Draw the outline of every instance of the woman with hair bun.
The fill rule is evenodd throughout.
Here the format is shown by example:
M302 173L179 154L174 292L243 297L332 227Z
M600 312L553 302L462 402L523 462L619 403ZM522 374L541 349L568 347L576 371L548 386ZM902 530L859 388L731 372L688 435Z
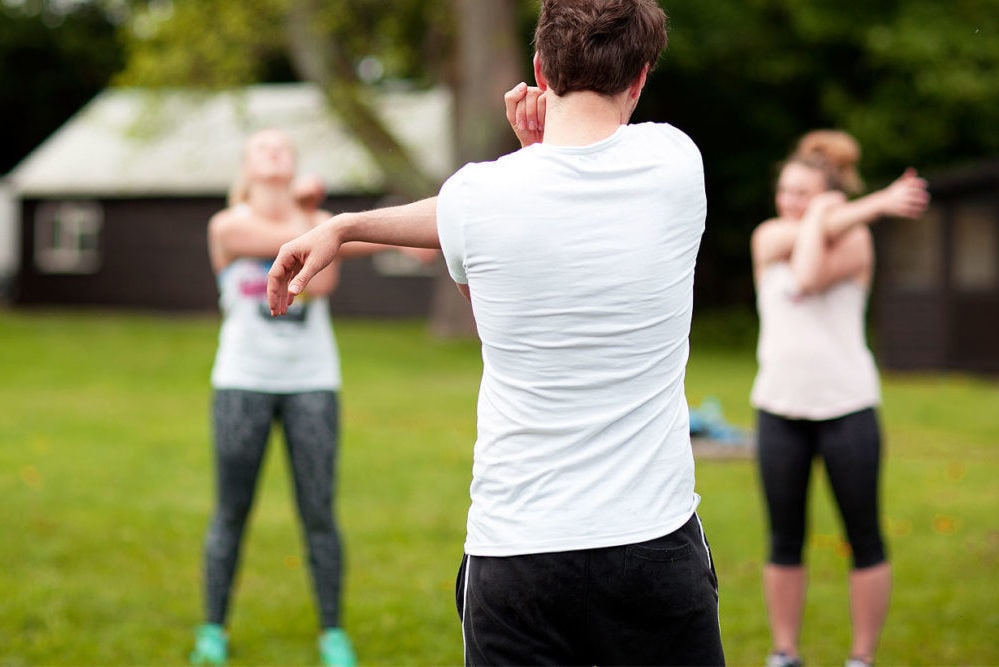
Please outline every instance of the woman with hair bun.
M769 556L762 575L773 649L766 661L767 667L800 667L799 641L808 578L803 561L807 516L806 502L813 459L822 459L841 516L853 558L849 582L852 642L846 663L848 667L872 665L889 604L892 575L881 531L878 503L881 449L877 407L881 401L878 373L866 341L864 319L875 256L869 225L886 216L917 218L930 201L925 182L911 168L882 190L849 201L864 188L858 170L860 148L854 137L837 130L816 130L805 135L782 166L776 189L777 216L758 225L752 236L751 247L760 326L757 354L759 366L750 398L758 416L759 468L769 522Z

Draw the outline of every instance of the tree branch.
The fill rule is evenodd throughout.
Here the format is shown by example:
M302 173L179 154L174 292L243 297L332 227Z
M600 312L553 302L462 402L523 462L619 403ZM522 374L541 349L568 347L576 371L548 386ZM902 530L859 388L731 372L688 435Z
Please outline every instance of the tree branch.
M292 63L300 77L319 86L330 108L347 126L385 175L389 192L410 199L418 199L435 193L439 184L424 171L387 128L368 100L366 87L359 81L349 58L336 41L322 31L321 10L316 0L293 0L290 5L286 27L288 50Z

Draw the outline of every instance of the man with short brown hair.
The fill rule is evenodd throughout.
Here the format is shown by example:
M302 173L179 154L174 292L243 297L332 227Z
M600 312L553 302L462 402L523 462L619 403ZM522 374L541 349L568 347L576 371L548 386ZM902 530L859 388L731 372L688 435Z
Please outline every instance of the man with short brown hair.
M445 182L437 198L389 209L336 216L318 230L286 245L274 265L268 291L273 312L280 314L318 268L334 256L340 244L352 240L442 248L452 278L471 301L482 345L483 368L465 550L456 590L467 664L555 665L596 664L718 665L724 662L719 630L717 579L698 516L684 379L692 305L694 267L707 210L700 152L687 135L665 123L627 124L666 40L666 17L653 0L544 0L535 34L535 88L520 84L506 95L507 115L524 148L493 162L466 165Z

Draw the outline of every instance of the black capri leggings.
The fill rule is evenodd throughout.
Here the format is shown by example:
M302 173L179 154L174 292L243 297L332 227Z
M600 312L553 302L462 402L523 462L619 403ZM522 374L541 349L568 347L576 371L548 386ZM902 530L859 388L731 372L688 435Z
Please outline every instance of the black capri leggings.
M818 421L783 418L764 411L758 411L758 462L768 513L770 532L770 563L778 565L793 566L801 564L806 531L808 486L814 457L820 457L823 461L852 552L853 567L857 569L876 565L886 560L886 551L879 522L879 476L881 452L880 430L875 410L870 408L834 419Z

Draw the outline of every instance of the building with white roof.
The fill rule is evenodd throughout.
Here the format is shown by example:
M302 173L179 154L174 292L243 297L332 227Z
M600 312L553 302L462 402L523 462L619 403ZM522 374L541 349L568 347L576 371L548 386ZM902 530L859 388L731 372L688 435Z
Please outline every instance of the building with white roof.
M158 309L199 310L215 308L216 293L207 258L204 228L210 216L224 206L226 194L239 167L243 142L255 130L274 126L288 133L298 148L299 172L319 175L327 187L326 207L333 211L372 207L387 193L385 179L377 164L343 124L327 111L321 92L311 84L268 84L218 92L183 90L109 89L98 95L9 173L0 187L0 239L7 251L0 254L0 281L6 276L10 300L16 304L89 305ZM380 90L374 99L377 112L420 167L442 182L454 168L452 101L447 90ZM378 271L376 262L357 260L351 270L365 272L364 279L352 280L347 270L336 296L349 311L370 314L413 314L427 309L431 281L425 269Z

